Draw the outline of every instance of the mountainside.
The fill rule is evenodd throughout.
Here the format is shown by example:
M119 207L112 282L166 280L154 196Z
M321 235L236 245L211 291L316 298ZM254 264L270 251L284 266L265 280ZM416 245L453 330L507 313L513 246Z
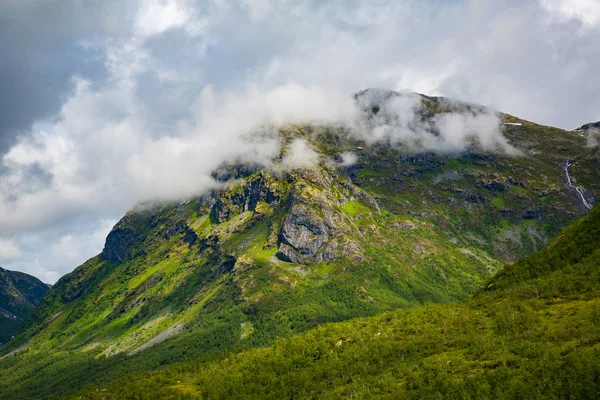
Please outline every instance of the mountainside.
M0 268L0 344L6 342L20 330L23 320L48 291L49 287L34 277L20 272L10 271Z
M74 397L80 399L174 398L178 397L222 399L339 398L434 398L521 399L526 398L563 399L597 399L600 393L600 230L600 206L596 206L590 213L567 228L542 251L525 260L510 266L491 280L486 289L463 304L432 305L386 313L380 316L327 325L276 343L274 347L246 351L218 360L180 365L152 373L129 376L99 391L96 387Z
M575 130L576 131L585 131L600 130L600 121L596 122L593 122L585 124Z
M363 109L361 124L353 130L337 126L285 126L277 131L282 153L266 167L234 161L217 169L213 175L221 187L199 197L170 204L140 205L126 215L109 234L103 252L59 280L27 320L24 331L0 350L0 354L12 354L0 360L0 395L46 398L72 392L87 385L108 382L126 373L242 348L270 345L277 338L312 329L323 323L340 321L430 302L445 303L470 297L505 264L538 251L567 224L585 213L600 196L600 170L596 161L598 152L580 134L539 125L500 113L501 136L480 136L497 118L484 107L424 96L371 90L357 94L357 102ZM464 148L439 140L448 128L456 133L473 132ZM397 138L406 132L414 133L409 142ZM506 140L504 151L494 146ZM31 377L32 368L43 373Z

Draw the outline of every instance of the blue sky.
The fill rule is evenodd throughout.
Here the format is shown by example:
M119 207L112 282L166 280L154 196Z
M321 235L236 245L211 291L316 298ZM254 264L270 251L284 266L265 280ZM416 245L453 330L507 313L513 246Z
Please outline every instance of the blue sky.
M370 87L421 92L480 103L545 124L571 129L600 117L600 4L595 0L479 1L400 1L142 0L79 1L75 0L7 0L0 4L0 112L0 265L31 273L50 283L100 251L109 228L137 201L148 199L178 199L195 195L210 187L210 170L231 156L262 160L274 151L268 144L260 148L241 143L240 135L259 124L309 120L334 121L348 115L346 100L355 91Z

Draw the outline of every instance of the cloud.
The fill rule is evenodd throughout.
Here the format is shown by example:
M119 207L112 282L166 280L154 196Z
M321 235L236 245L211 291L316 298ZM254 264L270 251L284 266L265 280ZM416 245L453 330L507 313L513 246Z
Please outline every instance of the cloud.
M54 283L63 275L97 254L101 249L107 234L117 221L116 219L97 219L93 217L84 217L72 224L63 224L57 228L53 227L23 234L14 239L13 244L20 252L15 254L7 265L9 269L22 271L35 276L47 283Z
M492 110L474 106L470 110L466 104L445 100L440 103L453 111L436 115L431 121L423 120L423 116L426 112L421 94L405 93L399 95L380 89L371 89L361 93L357 98L359 108L374 112L373 116L367 119L359 117L352 128L353 135L370 143L385 141L394 146L400 146L411 151L431 151L443 153L458 153L473 147L516 155L518 153L500 133L500 120L497 114Z
M346 167L354 165L358 160L358 156L353 152L345 152L340 155L341 159L340 166Z
M576 20L583 24L584 27L589 28L597 28L600 24L600 3L595 0L542 0L541 3L544 8L550 13L550 17L558 20L561 22L572 20Z
M182 27L189 21L189 15L187 11L181 4L176 1L170 0L153 0L142 4L140 9L137 14L134 25L135 33L141 36L151 36L160 34L170 29Z
M490 111L474 115L469 113L450 113L437 115L434 120L435 127L440 134L430 145L432 150L437 150L445 152L460 152L473 145L487 151L500 151L515 155L519 152L512 147L504 136L500 133L500 120L496 114Z
M320 157L310 146L304 139L295 139L288 146L284 157L281 164L286 168L290 169L299 168L310 168L318 165Z
M528 2L514 0L407 1L290 2L248 1L145 0L90 2L71 0L23 1L0 4L0 52L11 55L0 66L0 232L22 252L9 266L36 273L51 281L103 247L101 221L115 221L140 198L168 199L191 196L214 184L210 178L211 170L225 160L241 159L268 164L280 149L273 128L288 123L344 124L369 141L383 140L415 150L458 151L474 144L493 150L512 151L498 131L498 121L493 113L442 116L426 126L418 124L418 96L395 98L370 122L361 121L350 95L369 86L447 96L487 105L535 121L570 128L599 118L600 62L600 34L593 2L548 0ZM300 142L291 149L296 163L316 162L309 148ZM80 255L71 257L68 248L81 241L88 250L73 250ZM344 163L352 163L352 155L347 154Z
M586 140L586 147L591 148L599 147L600 145L600 129L596 128L591 128L593 129L590 129L585 132Z
M5 263L13 261L19 259L22 255L21 251L18 249L12 241L6 239L0 238L0 263Z
M0 2L0 53L6 55L0 64L0 155L16 142L17 135L27 133L37 121L54 116L73 89L71 77L75 74L100 81L106 76L102 51L94 44L99 36L119 37L125 34L124 29L135 5L113 0L101 2L82 2L75 0L46 0L42 1L25 0ZM119 5L119 12L113 12L115 5Z

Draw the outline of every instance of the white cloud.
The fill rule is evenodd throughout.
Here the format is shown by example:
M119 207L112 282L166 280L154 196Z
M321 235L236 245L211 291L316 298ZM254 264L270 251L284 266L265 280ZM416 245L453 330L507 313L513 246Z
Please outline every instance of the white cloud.
M173 0L148 0L143 2L138 12L135 22L135 33L143 37L146 37L160 34L170 29L183 27L189 21L189 15L183 4L185 2Z
M21 252L12 241L6 239L0 238L0 263L5 263L17 260L23 256Z
M340 165L345 167L354 165L358 160L358 156L353 152L345 152L340 155L341 156L341 160Z
M289 145L282 161L283 166L290 169L297 168L310 168L318 165L320 157L310 146L304 139L294 139Z
M512 147L504 136L500 133L500 121L497 115L490 112L486 112L480 114L474 115L467 113L462 114L458 113L442 114L435 117L435 127L440 131L439 140L436 141L437 149L450 152L463 151L467 145L475 144L487 151L501 151L512 154L518 154L517 150Z
M562 22L575 19L580 21L586 28L598 28L600 25L600 3L596 0L541 0L541 4L550 13L552 17Z

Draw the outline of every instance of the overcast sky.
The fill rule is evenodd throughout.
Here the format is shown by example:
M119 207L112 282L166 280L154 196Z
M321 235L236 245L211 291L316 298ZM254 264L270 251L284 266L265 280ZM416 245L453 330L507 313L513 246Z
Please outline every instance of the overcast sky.
M275 151L271 142L260 146L240 141L240 134L260 124L310 120L330 122L348 115L346 98L367 86L442 95L487 105L537 122L569 129L600 118L600 6L599 0L366 0L362 1L180 0L3 0L0 4L0 264L6 268L28 272L51 284L102 249L104 238L116 221L138 200L150 198L186 198L211 185L208 175L214 166L230 157L265 158Z

